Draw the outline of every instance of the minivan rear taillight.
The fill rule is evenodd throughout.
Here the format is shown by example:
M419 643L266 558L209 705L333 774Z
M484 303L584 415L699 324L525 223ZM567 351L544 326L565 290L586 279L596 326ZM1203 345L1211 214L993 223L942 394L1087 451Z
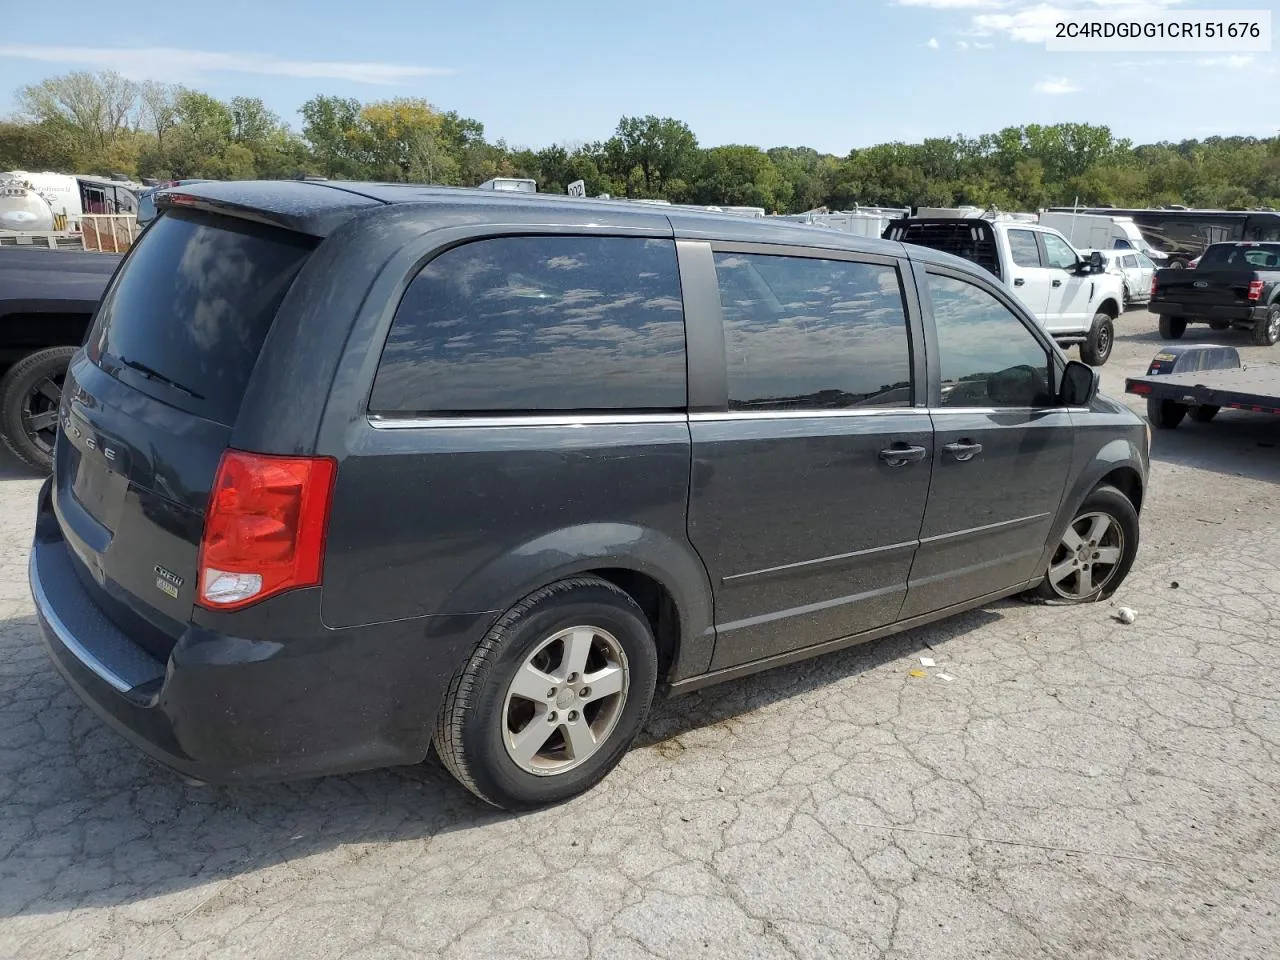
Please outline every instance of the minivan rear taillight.
M198 604L209 609L227 610L240 608L287 590L320 584L325 541L336 462L329 458L274 456L227 450L220 460L209 501L200 548Z
M1153 299L1157 296L1157 279L1153 274L1150 289L1150 298Z
M1247 299L1250 301L1255 301L1259 300L1262 294L1264 286L1264 281L1259 279L1250 281L1248 289Z

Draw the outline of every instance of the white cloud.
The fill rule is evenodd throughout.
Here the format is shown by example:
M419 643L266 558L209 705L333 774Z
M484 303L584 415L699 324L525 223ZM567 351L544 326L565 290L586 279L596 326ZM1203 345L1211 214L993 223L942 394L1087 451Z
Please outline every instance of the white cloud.
M932 37L926 42L925 46L931 49L935 50L939 49L940 44L937 39Z
M956 47L962 51L967 51L970 47L969 42L964 40L959 40Z
M418 78L454 74L454 70L447 68L372 62L320 61L286 59L267 54L216 52L165 47L90 47L0 43L0 58L8 57L55 63L86 65L116 71L133 78L170 80L218 72L244 73L314 79L333 79L373 85L396 85Z
M1012 0L894 0L895 5L909 7L919 7L942 10L953 9L988 9L1008 6Z
M1251 55L1229 55L1218 57L1210 57L1198 59L1195 63L1199 66L1238 70L1255 66L1256 58Z
M1037 93L1049 95L1064 95L1078 92L1082 89L1071 80L1063 77L1050 77L1037 82L1032 89Z

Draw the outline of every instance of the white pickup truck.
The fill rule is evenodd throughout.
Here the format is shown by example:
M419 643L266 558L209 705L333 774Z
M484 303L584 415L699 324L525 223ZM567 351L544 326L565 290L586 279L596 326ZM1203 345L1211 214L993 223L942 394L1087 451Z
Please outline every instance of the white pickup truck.
M1105 365L1114 344L1114 321L1123 310L1123 279L1106 271L1100 256L1084 259L1059 232L1032 222L974 217L911 217L891 222L883 234L885 239L917 244L960 256L989 269L1028 309L1061 346L1079 345L1081 360L1092 366Z

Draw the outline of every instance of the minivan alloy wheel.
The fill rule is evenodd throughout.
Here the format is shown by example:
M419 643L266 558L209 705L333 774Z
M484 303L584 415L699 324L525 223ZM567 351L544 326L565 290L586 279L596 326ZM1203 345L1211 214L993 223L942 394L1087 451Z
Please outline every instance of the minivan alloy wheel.
M619 641L610 632L597 627L582 625L559 630L528 655L508 686L503 709L504 726L503 739L509 758L521 769L540 776L555 775L574 768L592 756L611 735L628 697L629 677L627 657Z
M1125 552L1124 533L1119 523L1106 513L1093 512L1080 515L1068 526L1050 563L1047 578L1052 590L1063 599L1076 600L1084 599L1106 588L1119 569Z

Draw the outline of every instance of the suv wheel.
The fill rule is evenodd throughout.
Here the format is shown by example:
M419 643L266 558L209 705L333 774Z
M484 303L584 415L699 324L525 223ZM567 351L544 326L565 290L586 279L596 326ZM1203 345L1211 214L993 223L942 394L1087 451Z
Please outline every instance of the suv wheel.
M1265 317L1255 324L1253 332L1253 342L1258 345L1265 346L1274 346L1280 339L1280 303L1270 305Z
M51 470L62 388L68 365L78 348L73 346L59 346L41 350L24 357L12 366L0 381L0 437L15 456L31 467L44 472Z
M1087 364L1095 367L1104 365L1111 354L1114 342L1114 327L1112 318L1107 313L1099 313L1095 315L1087 340L1080 347L1081 359Z
M446 768L479 798L504 809L524 809L560 802L592 788L621 760L646 719L657 680L656 642L644 614L627 593L596 577L578 577L553 583L522 600L497 622L450 682L437 723L433 742Z
M1187 324L1185 318L1161 315L1159 321L1159 332L1162 338L1167 339L1180 339L1185 332Z
M1119 490L1108 485L1099 485L1084 501L1052 554L1045 578L1036 591L1036 599L1075 603L1095 602L1110 597L1127 576L1136 555L1139 538L1138 514L1129 499Z

